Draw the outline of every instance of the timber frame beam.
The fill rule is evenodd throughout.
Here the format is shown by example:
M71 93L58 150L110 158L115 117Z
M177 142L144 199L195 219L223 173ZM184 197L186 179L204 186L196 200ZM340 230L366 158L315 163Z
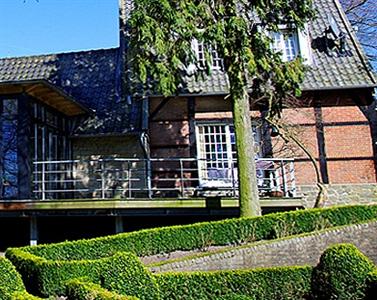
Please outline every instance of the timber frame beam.
M26 94L35 98L59 111L68 116L76 116L85 114L92 113L89 109L77 102L71 97L61 90L48 82L44 80L39 80L35 81L18 81L12 82L0 83L0 95Z

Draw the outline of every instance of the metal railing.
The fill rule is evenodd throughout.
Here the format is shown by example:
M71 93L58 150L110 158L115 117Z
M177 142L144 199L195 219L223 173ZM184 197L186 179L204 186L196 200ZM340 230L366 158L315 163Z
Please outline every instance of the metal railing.
M221 160L210 160L190 158L160 158L144 159L110 158L108 159L45 161L34 162L33 183L33 192L34 198L43 200L50 199L75 199L79 198L98 199L123 198L127 199L168 197L175 198L185 198L205 196L223 196L238 197L237 162L225 159ZM282 197L296 197L296 189L293 159L279 158L262 158L256 160L258 188L261 196Z

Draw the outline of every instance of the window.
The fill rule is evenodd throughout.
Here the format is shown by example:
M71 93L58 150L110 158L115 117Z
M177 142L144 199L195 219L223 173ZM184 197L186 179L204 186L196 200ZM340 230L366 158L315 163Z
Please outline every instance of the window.
M33 146L32 153L33 161L55 161L59 160L70 159L71 150L70 142L68 138L70 123L64 116L52 109L38 102L34 102L32 119L33 123L33 133L31 137L31 142ZM45 180L46 184L43 186L44 190L59 190L66 187L66 183L61 183L68 173L62 173L57 164L53 163L47 164L42 164L34 164L34 190L36 199L45 196L48 198L52 198L55 196L54 192L42 194L42 188L41 181ZM63 165L63 167L68 167L68 165Z
M18 138L17 134L18 124L17 116L18 110L18 103L17 99L6 99L2 101L1 118L1 139L0 144L2 157L0 159L2 164L1 169L1 179L0 190L2 191L0 198L7 199L15 199L18 195Z
M290 61L294 59L299 56L303 59L303 63L309 65L312 63L311 46L309 33L309 29L307 25L302 29L292 28L288 28L283 25L279 26L279 31L270 33L270 37L272 38L272 44L271 46L274 51L281 53L283 61Z
M193 44L193 48L196 53L198 61L199 66L203 68L206 66L206 53L205 55L206 50L205 46L203 42L194 41ZM223 67L223 61L219 56L218 51L217 53L216 49L209 48L211 55L211 65L213 70L221 70Z
M208 123L197 125L198 149L199 166L201 185L205 185L207 183L216 181L223 185L224 183L233 184L237 177L237 170L236 149L234 127L232 123ZM253 126L253 131L255 143L256 155L261 156L261 132L260 127Z
M272 47L274 51L279 52L281 53L283 61L289 61L293 60L299 55L299 51L298 36L296 31L288 30L280 30L282 31L272 33L272 38L273 42Z

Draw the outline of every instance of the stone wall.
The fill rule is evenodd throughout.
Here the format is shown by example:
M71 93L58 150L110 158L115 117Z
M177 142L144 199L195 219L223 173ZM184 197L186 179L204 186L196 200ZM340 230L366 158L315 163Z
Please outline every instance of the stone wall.
M316 265L322 252L331 245L341 243L351 243L355 245L365 254L377 264L377 222L349 226L335 229L329 229L324 231L281 240L260 242L249 246L241 246L227 251L219 252L186 260L169 263L156 267L152 267L151 271L155 272L178 271L197 271L224 270L245 269L261 267L287 266L294 265Z
M366 204L377 203L377 184L331 184L327 185L328 197L327 201L325 202L325 206L344 205L362 204ZM302 195L304 207L309 208L313 207L317 195L318 189L316 186L310 185L299 186L299 195Z

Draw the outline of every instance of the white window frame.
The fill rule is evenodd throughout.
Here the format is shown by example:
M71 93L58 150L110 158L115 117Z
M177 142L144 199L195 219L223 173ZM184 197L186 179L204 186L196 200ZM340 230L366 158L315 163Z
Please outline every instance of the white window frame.
M206 45L202 42L197 41L199 40L194 39L192 42L192 48L194 51L196 55L198 61L198 65L202 68L205 67L206 63L205 50L204 52L205 46ZM222 70L223 68L223 59L219 57L219 55L217 51L211 47L209 50L211 51L211 62L210 62L212 70Z
M289 61L293 59L293 58L287 56L286 38L285 37L288 33L292 34L294 39L293 42L294 49L296 53L295 57L299 56L303 59L303 63L307 65L312 64L312 54L311 49L309 32L309 28L306 23L303 29L298 29L295 27L289 27L289 28L285 25L278 25L279 32L270 32L269 34L273 41L272 48L282 53L282 57L283 61ZM275 44L274 35L278 34L280 33L279 45Z
M299 56L300 55L298 39L297 33L298 32L285 29L283 29L276 32L271 33L272 39L273 39L272 46L273 50L280 53L283 61L289 61L293 60Z
M228 121L220 122L213 122L209 121L207 122L201 122L196 124L197 149L199 176L199 182L200 186L215 187L235 187L235 181L237 181L238 177L237 163L235 146L235 140L233 123ZM253 130L255 143L254 147L259 150L256 153L256 157L260 157L262 155L261 150L261 142L262 135L260 127L253 124ZM204 137L209 134L205 132L205 127L212 127L212 130L208 129L207 132L211 131L216 134L218 133L225 136L225 143L226 147L225 151L218 151L222 149L222 144L219 137L213 139L207 144ZM220 175L224 175L217 177L211 177L208 173L211 168ZM208 155L215 156L216 161L207 162ZM215 147L214 151L206 151L206 145ZM222 127L221 132L215 132L215 127ZM224 156L227 158L217 160L219 155Z

